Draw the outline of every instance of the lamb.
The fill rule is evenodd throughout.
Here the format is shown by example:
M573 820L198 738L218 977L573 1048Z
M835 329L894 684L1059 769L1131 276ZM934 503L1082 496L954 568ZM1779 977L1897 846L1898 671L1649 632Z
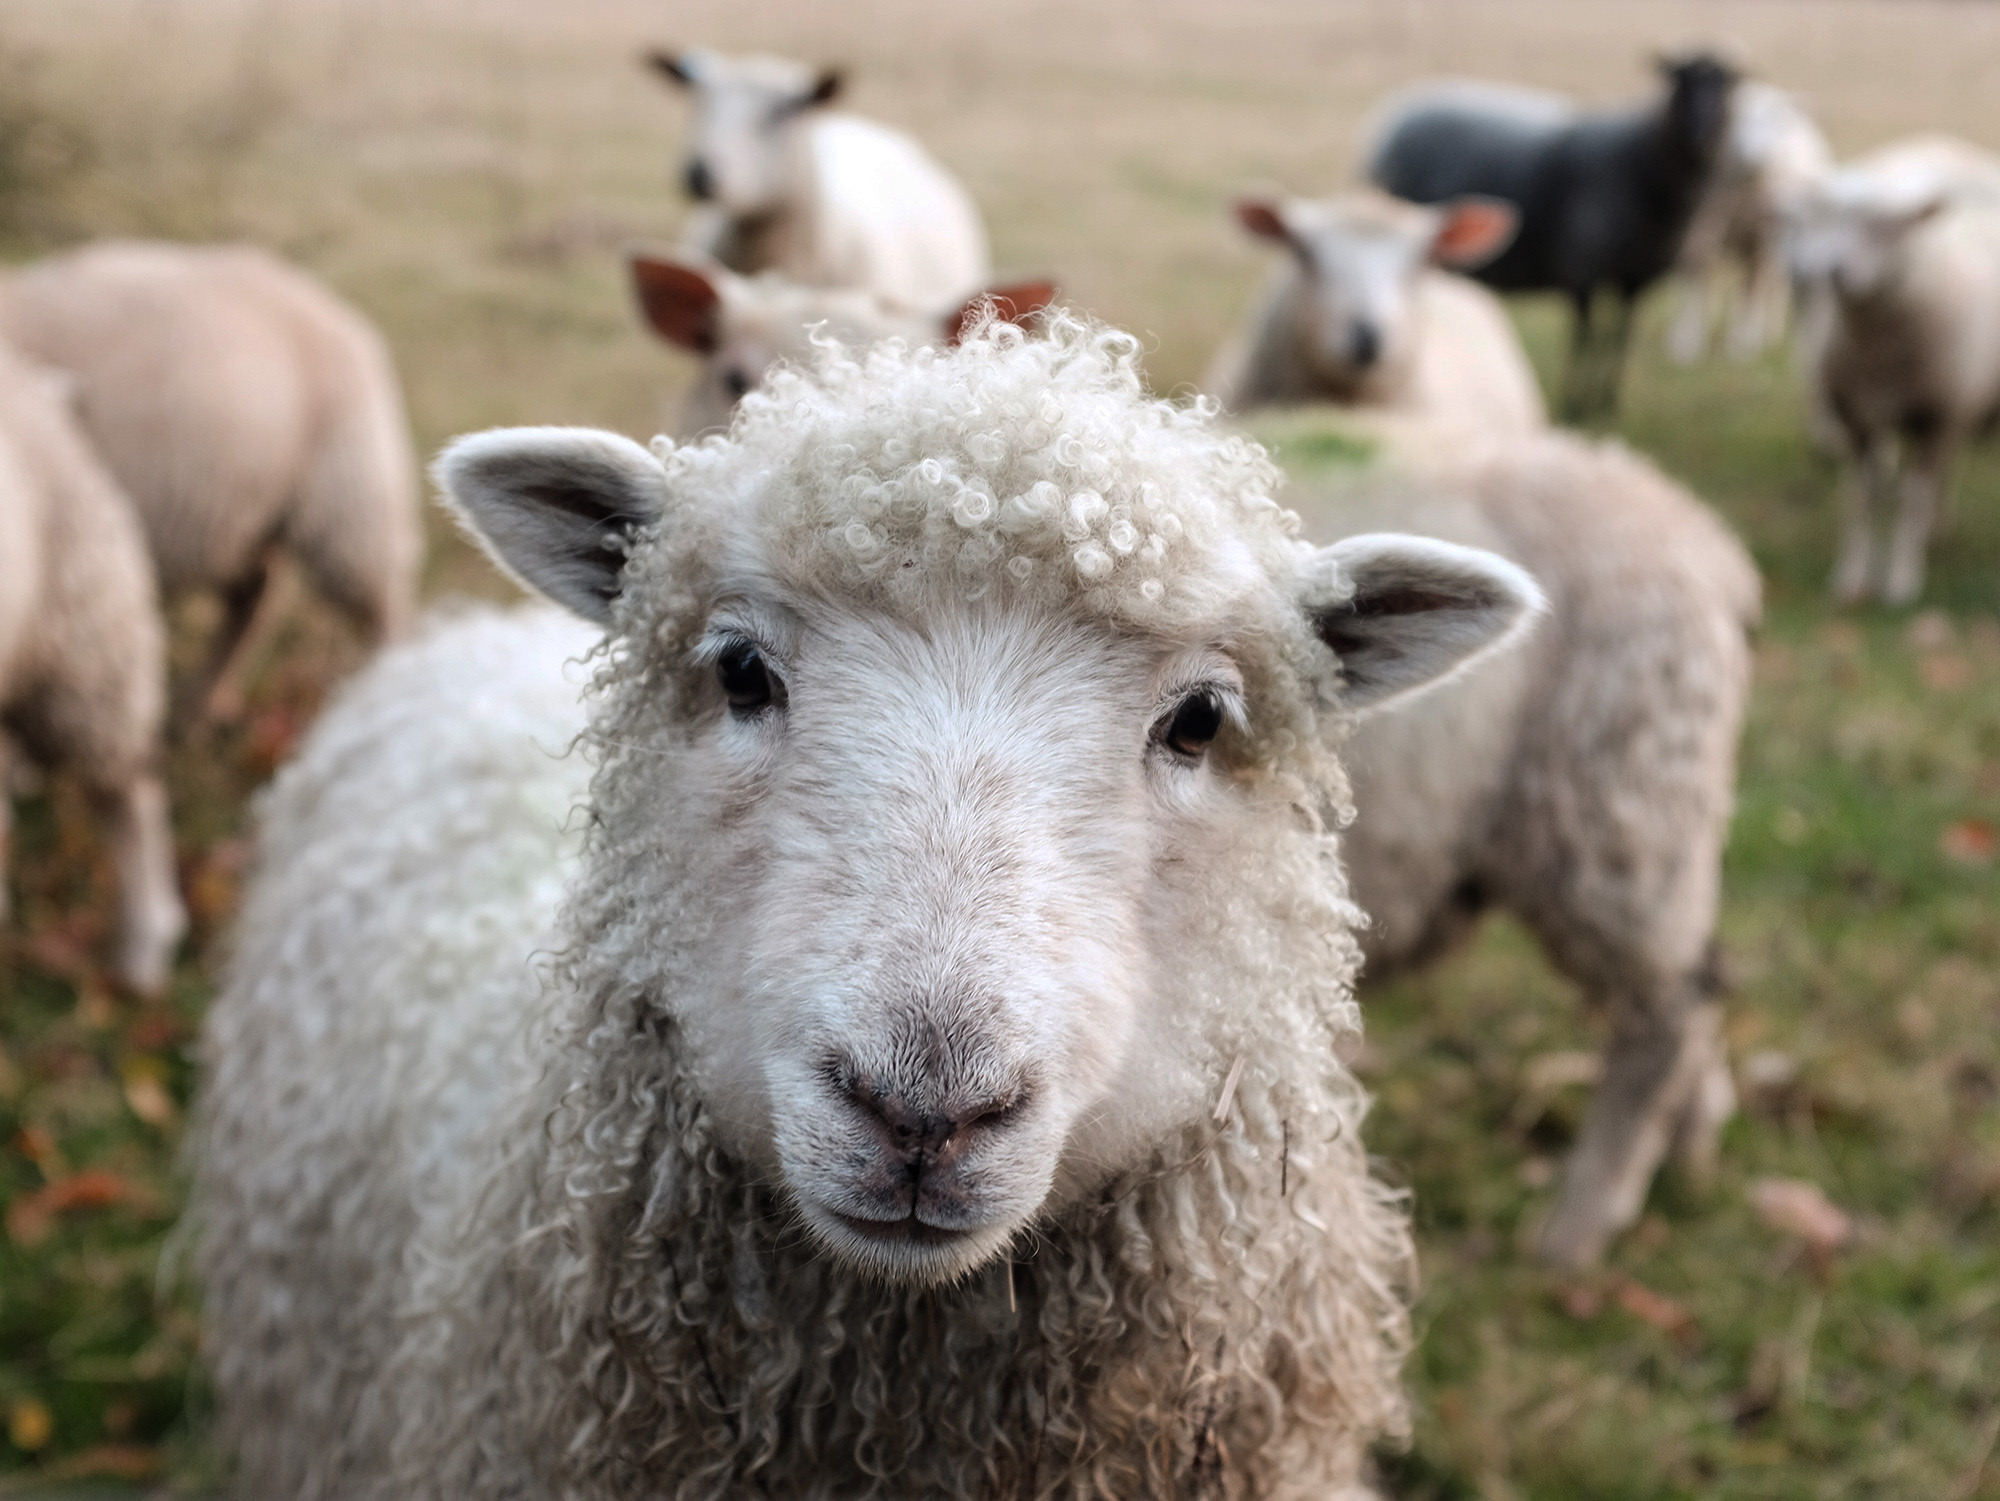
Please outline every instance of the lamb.
M0 278L0 333L38 360L73 374L83 428L143 520L162 595L168 603L192 591L219 590L225 616L187 699L225 717L240 708L240 677L277 550L290 555L313 585L355 622L371 645L398 635L411 617L422 544L414 468L396 375L382 340L363 318L306 275L259 250L107 240L45 260Z
M1444 420L1461 420L1502 432L1529 431L1547 425L1540 388L1505 310L1491 293L1438 267L1469 268L1500 254L1515 232L1517 217L1510 205L1472 198L1436 208L1419 208L1373 192L1324 201L1245 199L1236 205L1237 218L1252 235L1278 242L1291 252L1244 333L1218 355L1206 387L1228 409L1241 412L1266 404L1324 399Z
M1520 230L1507 250L1472 272L1477 279L1498 290L1558 290L1568 295L1575 313L1562 409L1567 417L1582 417L1614 409L1636 298L1673 265L1724 141L1735 72L1710 54L1660 60L1667 87L1663 98L1642 107L1611 113L1572 115L1552 96L1458 84L1432 85L1391 101L1365 158L1368 180L1396 196L1424 204L1481 194L1510 202L1521 212ZM1593 323L1594 296L1608 286L1616 304L1607 328Z
M2000 161L1966 144L1925 137L1884 148L1828 176L1800 205L1791 228L1791 265L1824 313L1810 356L1817 401L1848 454L1842 535L1830 586L1837 601L1854 604L1873 595L1889 605L1908 604L1922 593L1928 543L1956 455L1966 440L2000 416ZM1878 544L1876 513L1895 511L1886 549Z
M696 122L684 178L687 194L704 207L691 224L684 249L743 275L774 270L797 284L868 291L903 311L925 312L961 301L991 277L986 233L977 210L963 188L913 138L878 123L825 108L841 92L841 74L767 56L729 57L698 50L648 55L652 68L693 95Z
M606 632L585 695L563 666L587 637L545 615L475 616L389 654L330 709L273 791L231 975L209 1019L197 1197L210 1358L246 1496L909 1497L1361 1496L1367 1441L1401 1425L1409 1233L1400 1199L1371 1178L1359 1133L1364 1096L1335 1050L1359 1023L1347 988L1358 956L1336 832L1348 805L1335 747L1345 723L1511 644L1540 608L1536 586L1513 564L1451 544L1375 534L1314 550L1269 496L1279 475L1253 443L1142 392L1135 339L1051 313L1035 338L993 321L950 349L825 350L745 398L731 434L680 447L567 428L503 431L461 440L439 462L440 483L503 566Z
M996 287L944 309L918 313L898 309L867 292L799 286L769 272L749 279L712 263L635 253L630 259L636 297L649 326L666 342L701 358L702 367L682 403L678 432L683 438L726 427L739 399L761 385L769 371L781 361L799 362L809 357L815 338L853 346L897 337L910 344L953 343L988 304L1002 317L1018 324L1039 311L1055 296L1054 284L1045 280Z
M78 775L109 827L120 898L116 973L129 987L148 996L162 991L187 920L176 887L172 838L160 766L165 697L165 642L142 533L130 506L78 432L69 412L69 393L60 375L34 367L0 344L0 731L0 876L5 872L9 825L6 752L10 740L42 765ZM8 911L4 883L0 883L0 921Z
M1834 167L1830 147L1812 118L1791 95L1765 82L1745 79L1731 93L1728 127L1709 187L1687 229L1676 268L1679 290L1678 307L1669 332L1669 352L1681 364L1693 364L1705 354L1718 314L1729 319L1728 349L1740 359L1763 351L1783 330L1789 309L1791 285L1785 254L1785 227L1808 191Z
M1346 748L1357 818L1342 842L1355 900L1371 917L1363 938L1368 980L1434 958L1491 906L1513 911L1610 1025L1600 1083L1538 1242L1542 1257L1565 1268L1589 1265L1639 1214L1656 1168L1671 1150L1698 1179L1710 1170L1734 1096L1722 1042L1714 941L1721 863L1733 801L1735 756L1751 677L1746 630L1759 613L1759 578L1742 547L1704 506L1629 450L1552 430L1467 446L1410 428L1371 465L1287 493L1317 538L1333 539L1380 524L1494 551L1527 569L1549 594L1551 618L1526 645L1456 689L1362 724Z

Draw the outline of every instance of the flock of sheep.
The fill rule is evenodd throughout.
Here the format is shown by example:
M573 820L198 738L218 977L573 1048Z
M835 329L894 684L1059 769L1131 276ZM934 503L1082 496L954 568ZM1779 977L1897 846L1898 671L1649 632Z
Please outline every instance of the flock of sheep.
M1438 953L1490 906L1513 909L1609 1022L1602 1078L1540 1241L1551 1262L1587 1265L1630 1223L1670 1154L1700 1172L1733 1105L1713 933L1760 583L1718 518L1636 454L1553 427L1495 287L1562 289L1576 307L1565 411L1613 403L1636 295L1678 264L1688 282L1673 347L1696 357L1731 282L1739 350L1795 321L1825 436L1853 459L1835 592L1912 599L1952 451L2000 406L2000 161L1930 137L1838 167L1796 103L1705 55L1665 60L1659 99L1609 115L1492 84L1420 89L1383 110L1359 189L1331 199L1244 199L1237 220L1283 254L1268 291L1194 403L1148 396L1132 339L1059 308L1046 281L994 287L979 215L964 191L907 136L831 109L840 78L779 60L687 53L650 60L694 100L689 246L631 261L642 316L703 363L677 441L538 427L460 439L435 474L464 528L546 604L440 615L348 685L264 800L257 869L206 1037L194 1212L221 1426L246 1497L1368 1496L1370 1442L1401 1429L1412 1251L1405 1204L1370 1175L1352 1052L1356 981ZM183 927L160 762L167 719L162 599L217 589L225 619L179 714L227 712L278 548L376 640L410 626L421 529L396 379L376 334L316 284L257 252L106 243L0 280L0 710L20 751L78 772L103 803L122 885L119 972L140 990L162 986ZM1334 478L1290 484L1228 414L1306 401L1335 405L1375 455Z

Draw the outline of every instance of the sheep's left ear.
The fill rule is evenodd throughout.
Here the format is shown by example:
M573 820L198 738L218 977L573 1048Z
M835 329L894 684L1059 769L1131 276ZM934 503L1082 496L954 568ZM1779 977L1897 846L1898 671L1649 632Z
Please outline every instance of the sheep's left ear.
M989 288L974 295L941 321L945 344L954 346L960 343L968 331L978 323L989 307L995 320L1021 326L1052 301L1057 290L1052 280L1037 280Z
M438 484L465 527L509 575L588 620L608 625L627 553L634 537L661 515L666 499L664 469L648 450L622 436L594 429L542 427L495 430L460 438L445 449L433 468Z
M1339 659L1345 679L1341 702L1351 710L1369 713L1449 676L1516 640L1547 605L1540 589L1525 571L1496 554L1428 538L1386 533L1354 536L1319 551L1314 561L1317 576L1334 569L1351 592L1339 603L1309 607L1315 631Z
M823 106L833 101L844 89L844 75L841 69L830 67L822 70L801 103L801 108L811 108Z
M1502 200L1483 197L1460 197L1441 207L1440 220L1429 249L1429 259L1435 264L1457 270L1471 271L1495 259L1513 242L1519 226L1519 212L1513 205Z

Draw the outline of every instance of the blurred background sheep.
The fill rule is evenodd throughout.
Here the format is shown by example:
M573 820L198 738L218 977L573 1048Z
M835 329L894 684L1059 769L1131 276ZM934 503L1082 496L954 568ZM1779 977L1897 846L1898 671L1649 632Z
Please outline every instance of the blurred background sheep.
M442 0L17 0L0 24L0 249L18 267L102 238L257 245L308 272L384 332L420 451L477 426L552 420L651 434L720 363L664 345L633 308L632 246L710 244L722 205L687 197L700 100L633 60L685 42L725 59L788 57L790 125L854 110L976 207L981 259L905 315L915 337L1001 267L1049 272L1075 305L1140 333L1154 389L1188 399L1290 251L1252 245L1228 212L1247 184L1315 202L1357 190L1370 123L1405 90L1468 75L1557 102L1551 117L1587 116L1662 97L1656 54L1722 43L1747 74L1727 109L1730 133L1678 247L1661 235L1646 252L1694 268L1728 199L1734 136L1759 88L1783 91L1845 163L1921 133L1981 150L2000 142L1990 74L2000 16L1943 0L1364 1L1348 6L985 7L971 11L883 0L838 9L693 0L670 19L628 0L452 5ZM1389 1494L1993 1494L1995 1473L2000 1087L2000 456L1966 441L1913 610L1828 602L1843 529L1826 388L1834 309L1808 255L1813 210L1792 207L1775 237L1797 282L1797 340L1734 360L1670 361L1668 305L1641 298L1616 413L1593 416L1741 533L1766 581L1719 912L1720 1037L1740 1102L1709 1180L1668 1167L1596 1271L1544 1274L1529 1259L1589 1114L1605 1038L1527 928L1500 913L1434 966L1371 977L1360 1069L1377 1095L1365 1145L1411 1185L1425 1275L1412 1450L1379 1460ZM337 611L311 602L276 616L241 672L243 716L165 746L178 879L190 926L160 1001L126 1000L115 971L119 900L113 832L77 775L16 768L12 920L0 948L0 1462L8 1483L200 1484L208 1463L188 1380L195 1322L185 1296L157 1281L157 1250L181 1191L170 1167L191 1082L185 1044L212 990L242 871L250 799L367 645ZM1367 487L1408 423L1383 409L1330 411L1318 401L1244 416L1305 488ZM1562 392L1571 310L1561 294L1506 293L1505 311L1544 390ZM216 589L169 603L172 680L199 690L226 611ZM430 520L424 594L488 590L486 567ZM1479 442L1461 433L1432 440L1439 462L1476 462ZM1902 482L1876 490L1873 533L1901 506ZM1726 351L1747 322L1709 302ZM1875 446L1922 460L1890 420ZM841 65L837 96L816 101L827 61Z
M1489 85L1444 84L1416 90L1389 105L1365 156L1367 178L1392 194L1424 204L1480 193L1512 203L1521 219L1511 245L1471 270L1491 287L1512 290L1561 290L1573 305L1572 339L1564 380L1565 417L1598 415L1615 407L1637 297L1675 264L1687 228L1707 192L1728 128L1734 71L1711 54L1661 59L1662 95L1642 108L1579 115L1557 97ZM1599 290L1612 301L1608 324L1596 321Z
M1243 199L1236 204L1236 218L1251 235L1281 245L1289 253L1245 330L1220 352L1207 377L1208 392L1231 411L1317 399L1508 432L1533 430L1547 421L1540 387L1499 300L1450 270L1475 268L1502 252L1519 225L1512 207L1494 200L1466 199L1431 210L1379 195L1357 194L1329 201Z
M137 518L73 421L68 377L29 364L0 345L0 569L0 725L37 764L76 773L106 825L118 882L117 973L136 990L155 994L163 988L187 919L176 888L172 833L161 771L165 697L165 645L151 570ZM5 886L8 822L6 742L0 739L0 919L7 915Z
M76 407L91 442L133 501L145 527L162 596L170 601L193 590L219 590L224 614L188 699L210 714L240 712L239 670L281 551L374 645L403 630L412 615L421 545L414 467L396 374L377 332L308 276L253 248L109 242L43 260L0 279L0 337L74 378Z

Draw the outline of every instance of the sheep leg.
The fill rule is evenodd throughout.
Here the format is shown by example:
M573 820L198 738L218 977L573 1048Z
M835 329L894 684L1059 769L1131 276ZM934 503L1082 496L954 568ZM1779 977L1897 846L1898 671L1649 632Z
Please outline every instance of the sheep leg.
M1920 595L1924 581L1926 553L1938 512L1953 444L1940 432L1911 440L1903 466L1898 503L1880 595L1886 604L1898 606L1911 603Z
M1593 288L1571 293L1573 312L1571 340L1565 372L1562 414L1566 421L1577 421L1588 415L1589 405L1587 394L1590 382L1590 368L1595 347L1593 323Z
M4 733L0 733L0 925L8 921L11 912L10 889L7 881L12 831L12 770L10 752Z
M199 706L199 717L212 722L231 722L241 717L246 705L242 679L256 647L261 643L275 614L273 587L274 557L268 550L245 576L223 589L223 619L211 641L208 657L189 694L188 702ZM185 719L185 713L176 713L176 719Z
M1830 589L1837 603L1849 606L1863 601L1869 592L1873 568L1874 513L1878 497L1890 486L1893 480L1890 444L1877 435L1849 435L1854 458L1842 480L1842 537Z
M1540 1237L1539 1254L1548 1263L1575 1268L1595 1264L1613 1238L1638 1220L1652 1177L1674 1143L1688 1133L1690 1112L1705 1085L1710 1085L1720 1049L1720 1010L1711 1004L1687 1000L1668 1008L1632 1008L1615 1018L1603 1074L1577 1143L1567 1163L1557 1201ZM1708 1129L1711 1104L1703 1106L1696 1131ZM1719 1131L1720 1115L1711 1124Z
M1677 306L1670 328L1668 344L1670 357L1681 366L1695 365L1706 352L1713 318L1714 268L1705 264L1698 267L1684 267L1677 279Z
M1599 415L1609 415L1617 410L1637 302L1637 292L1621 288L1614 296L1614 311L1602 346L1594 411Z
M1767 238L1760 238L1756 251L1745 265L1745 284L1738 312L1731 331L1730 352L1738 359L1748 359L1768 348L1783 327L1789 299L1789 278L1773 234Z
M120 916L117 973L123 982L140 995L154 996L165 990L175 949L187 928L186 913L179 896L175 872L173 839L165 788L158 775L145 772L114 791L101 791L99 800L108 805L114 861L119 880Z

